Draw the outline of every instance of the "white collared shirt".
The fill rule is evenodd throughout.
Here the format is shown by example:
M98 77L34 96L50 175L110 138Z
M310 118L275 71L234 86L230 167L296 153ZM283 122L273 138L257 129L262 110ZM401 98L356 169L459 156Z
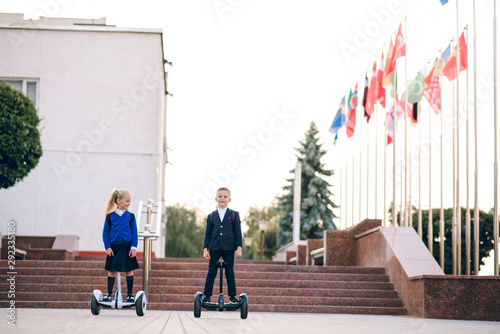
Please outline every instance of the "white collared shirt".
M223 209L218 209L218 211L221 222L223 221L225 214L228 208L227 207Z
M127 210L122 210L117 208L114 212L118 214L120 216L122 216L125 212Z

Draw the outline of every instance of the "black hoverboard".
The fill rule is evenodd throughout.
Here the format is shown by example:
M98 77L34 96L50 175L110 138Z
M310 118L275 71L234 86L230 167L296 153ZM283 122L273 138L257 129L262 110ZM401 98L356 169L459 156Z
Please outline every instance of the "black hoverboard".
M203 302L204 296L201 292L197 292L194 299L194 316L198 319L201 315L201 307L205 308L206 310L223 311L234 311L240 309L241 319L246 319L248 314L248 298L245 293L239 294L239 303L224 303L223 286L223 269L228 265L221 259L219 260L220 272L219 271L220 279L220 292L217 304L214 302Z

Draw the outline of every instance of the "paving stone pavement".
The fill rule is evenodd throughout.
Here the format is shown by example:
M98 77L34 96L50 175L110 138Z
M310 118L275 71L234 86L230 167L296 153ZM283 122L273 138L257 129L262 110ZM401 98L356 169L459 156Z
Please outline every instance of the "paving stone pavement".
M69 334L132 333L157 334L161 333L180 334L273 334L284 333L288 334L357 333L381 333L388 334L423 333L428 334L437 333L442 334L451 333L456 334L465 333L469 334L480 333L500 333L500 322L422 319L405 316L333 314L275 313L250 312L246 320L241 320L239 312L226 312L202 311L201 318L195 318L192 311L157 311L148 310L143 317L138 317L134 310L102 310L100 315L94 317L89 310L75 309L34 309L22 308L16 310L15 328L8 324L7 310L5 309L0 325L0 333L5 334L15 333L30 334Z

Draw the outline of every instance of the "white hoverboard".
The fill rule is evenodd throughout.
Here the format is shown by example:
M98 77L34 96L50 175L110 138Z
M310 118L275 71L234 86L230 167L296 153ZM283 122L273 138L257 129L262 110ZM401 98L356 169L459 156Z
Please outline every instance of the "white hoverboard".
M113 308L118 309L127 308L131 308L135 306L137 315L142 317L145 313L147 304L146 296L143 291L139 291L136 295L135 302L127 302L122 299L121 288L121 276L119 271L117 274L118 290L115 295L114 299L110 301L103 301L103 295L101 291L97 289L93 291L93 294L91 300L91 311L93 315L99 315L102 308Z

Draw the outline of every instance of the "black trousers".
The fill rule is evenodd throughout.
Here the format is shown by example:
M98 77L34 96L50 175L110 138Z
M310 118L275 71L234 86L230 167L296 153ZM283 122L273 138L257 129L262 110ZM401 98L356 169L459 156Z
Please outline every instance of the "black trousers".
M236 296L236 285L234 271L234 267L235 251L228 251L220 249L221 250L210 250L209 270L208 271L205 283L204 292L204 296L212 296L213 292L213 287L217 272L220 267L218 263L221 256L226 264L227 262L227 267L224 269L227 282L228 292L228 296Z

